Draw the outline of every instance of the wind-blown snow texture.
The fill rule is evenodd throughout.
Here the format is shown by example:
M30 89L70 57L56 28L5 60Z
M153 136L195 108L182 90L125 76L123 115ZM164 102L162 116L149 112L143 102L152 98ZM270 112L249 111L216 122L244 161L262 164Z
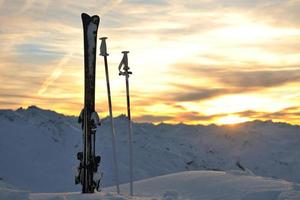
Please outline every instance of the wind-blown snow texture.
M189 171L152 178L135 182L135 195L140 196L152 197L157 199L168 200L223 200L295 200L300 198L299 184L296 184L282 180L278 180L256 176L250 174L233 171L224 172L208 171ZM129 184L121 185L121 191L128 191Z
M92 200L197 200L202 199L213 200L300 200L300 188L299 184L295 184L287 181L261 177L235 171L224 172L208 171L189 171L157 177L135 182L135 197L130 197L124 193L129 190L129 184L121 185L122 196L110 191L115 189L113 188L106 188L102 193L88 194L80 194L79 192L65 193L32 193L16 190L12 191L5 190L0 187L0 198L7 200Z
M24 191L20 190L9 184L1 180L0 181L0 199L3 200L28 200L29 198L29 193L28 191Z
M250 170L256 175L283 179L294 182L300 182L300 160L300 127L281 123L255 121L233 126L190 126L181 124L175 125L160 124L156 125L143 123L139 124L133 123L134 167L134 180L139 180L160 175L189 170L224 170L239 169L236 164L237 161L244 167ZM27 109L9 110L0 110L0 154L1 158L0 173L0 178L24 190L30 190L34 192L53 192L80 191L80 186L74 186L74 172L78 162L75 155L81 148L81 130L76 117L66 116L32 106ZM104 119L97 132L97 152L102 155L102 163L101 167L104 174L103 183L106 187L113 183L112 169L111 165L112 160L111 137L109 119ZM120 173L120 179L123 183L128 181L128 162L127 123L124 116L120 116L115 119L117 139L117 151Z

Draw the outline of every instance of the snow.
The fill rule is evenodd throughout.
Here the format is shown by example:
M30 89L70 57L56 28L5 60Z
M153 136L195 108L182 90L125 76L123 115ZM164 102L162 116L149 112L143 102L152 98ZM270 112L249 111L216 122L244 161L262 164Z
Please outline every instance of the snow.
M288 191L293 190L293 184L285 181L246 175L239 175L225 172L205 171L191 171L162 176L157 178L153 178L145 181L139 181L135 186L135 190L137 194L142 194L148 196L155 194L159 196L177 196L178 199L215 199L230 200L247 198L250 196L254 197L259 196L263 193L268 198L276 194L277 196L283 191Z
M300 199L299 185L290 182L245 174L238 174L225 172L207 171L187 171L189 172L184 172L166 175L136 182L134 185L136 195L174 200L177 199L187 199L191 200L206 199L239 200L274 200L296 198ZM128 184L121 186L121 191L128 191Z
M163 124L156 125L144 123L133 123L133 139L134 181L177 172L198 170L225 171L229 174L238 176L246 174L286 180L292 182L300 182L300 136L300 127L281 123L255 121L233 126L218 126L214 125L206 126L190 126L182 124L173 125ZM53 192L80 191L80 185L74 185L75 168L78 164L76 153L81 150L82 131L80 126L77 122L77 117L59 114L49 110L45 110L32 106L26 109L10 110L0 110L0 155L2 160L0 167L0 178L25 191L29 190L33 192ZM110 120L106 117L97 131L97 153L102 156L101 169L104 173L103 186L110 186L114 184L110 124ZM129 181L127 123L125 116L115 117L117 154L119 165L120 182L125 183ZM237 164L238 162L245 169L246 173L241 171ZM261 192L260 196L272 195ZM284 193L280 193L280 195L284 198Z
M28 191L24 191L16 189L16 188L9 184L1 180L0 181L0 199L3 200L29 200L29 193Z
M142 196L136 197L131 197L127 195L118 195L115 193L111 193L109 192L105 193L101 192L101 193L88 194L72 193L54 193L32 194L30 196L30 200L154 200L153 198L145 197L140 197Z
M135 182L135 193L134 197L130 197L126 192L129 188L129 184L121 185L122 194L118 195L113 192L114 188L105 188L101 193L87 194L80 194L79 192L59 193L22 193L25 196L20 196L21 193L13 191L4 193L0 186L0 197L10 197L8 198L0 198L0 199L15 200L27 199L32 200L197 200L201 199L216 200L294 200L300 200L300 189L299 184L292 183L287 181L268 178L244 174L240 174L224 172L208 171L186 171L152 178Z
M0 176L3 180L23 189L34 191L51 191L59 190L62 185L70 185L70 187L64 187L62 191L68 191L75 187L73 185L74 177L72 169L75 171L76 156L76 148L73 144L80 143L81 136L81 132L76 125L77 132L71 128L70 124L76 124L72 120L66 119L62 121L63 115L58 115L52 111L40 110L35 107L31 107L27 110L19 110L14 112L8 111L0 117L0 123L1 127L0 134L0 154L4 162L1 162L0 169ZM72 135L80 136L73 139ZM49 184L52 188L49 190Z

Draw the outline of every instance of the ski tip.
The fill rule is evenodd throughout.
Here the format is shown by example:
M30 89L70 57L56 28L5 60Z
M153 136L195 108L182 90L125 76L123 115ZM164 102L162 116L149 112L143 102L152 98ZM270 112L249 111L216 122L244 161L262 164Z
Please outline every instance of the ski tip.
M86 13L82 13L81 16L82 19L86 19L91 17Z
M122 51L123 54L128 54L130 52L128 51Z
M81 16L82 20L85 21L92 21L97 24L99 24L100 18L98 15L95 15L91 16L86 13L82 13Z
M94 15L93 17L92 15L92 19L94 23L99 24L100 20L100 17L98 15Z

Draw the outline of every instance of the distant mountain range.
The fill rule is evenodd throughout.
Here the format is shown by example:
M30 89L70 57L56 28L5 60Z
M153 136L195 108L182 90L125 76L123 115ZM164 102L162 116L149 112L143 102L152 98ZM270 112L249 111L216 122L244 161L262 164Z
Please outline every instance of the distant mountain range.
M221 126L211 125L207 126L178 124L172 125L163 123L156 125L148 123L133 123L134 167L134 178L138 180L170 173L189 170L207 170L224 171L233 169L244 170L260 176L279 178L294 182L300 182L300 127L283 123L275 123L271 121L253 121L231 126ZM8 110L0 110L0 178L9 183L23 189L27 189L36 192L48 192L79 191L81 186L74 186L74 177L75 169L78 164L75 154L81 150L81 129L76 117L63 115L49 110L44 110L35 106L31 106L26 109ZM109 120L105 118L97 131L97 151L102 157L101 169L104 173L103 185L108 186L114 183L111 164L112 160L111 137ZM117 149L119 164L120 178L122 182L127 182L129 178L128 173L128 162L127 123L126 116L122 115L115 118L117 137Z

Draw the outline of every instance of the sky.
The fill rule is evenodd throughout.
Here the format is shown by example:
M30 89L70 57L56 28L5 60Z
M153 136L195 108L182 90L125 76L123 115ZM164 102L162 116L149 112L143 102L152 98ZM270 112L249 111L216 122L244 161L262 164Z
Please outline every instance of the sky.
M131 101L133 120L138 122L204 124L228 124L254 120L271 120L300 125L300 0L201 0L197 1L161 0L115 0L111 1L97 0L78 1L68 0L0 0L0 109L15 109L34 105L66 114L78 115L83 106L83 43L82 24L80 16L82 12L100 15L100 25L97 37L107 37L108 57L114 116L126 113L125 80L118 75L117 67L122 58L121 51L129 50L129 66L134 74L130 78ZM106 85L103 58L97 55L96 84L96 108L102 118L108 115Z

